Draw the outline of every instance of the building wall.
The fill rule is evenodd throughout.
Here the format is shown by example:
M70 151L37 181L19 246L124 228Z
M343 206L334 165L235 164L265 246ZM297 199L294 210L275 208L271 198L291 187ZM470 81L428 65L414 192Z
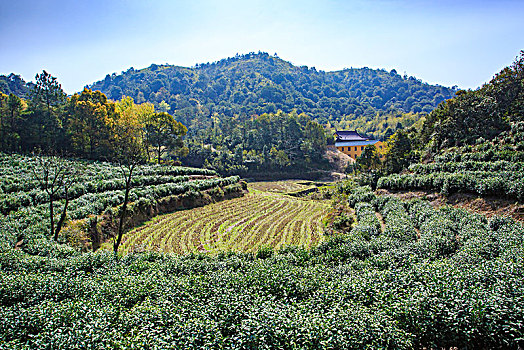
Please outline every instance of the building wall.
M374 145L352 146L337 147L338 150L343 153L346 154L352 158L355 159L360 156L363 151L365 147L372 146L376 147L379 154L381 160L385 160L384 159L385 144L381 141L377 141Z

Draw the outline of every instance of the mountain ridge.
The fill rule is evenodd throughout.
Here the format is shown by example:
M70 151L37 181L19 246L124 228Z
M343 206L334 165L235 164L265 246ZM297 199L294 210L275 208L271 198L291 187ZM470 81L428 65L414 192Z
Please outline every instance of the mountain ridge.
M401 76L394 70L363 68L350 68L328 72L311 67L295 65L278 57L259 52L235 56L211 63L197 64L193 67L153 64L148 67L136 70L132 67L120 74L107 75L104 79L88 85L90 89L103 91L110 99L118 100L124 95L133 97L137 103L151 102L158 106L163 100L171 106L169 112L177 115L177 119L190 126L194 119L208 118L213 115L235 116L243 118L281 110L288 113L295 109L299 113L305 112L323 124L340 121L344 119L351 120L361 115L369 116L394 112L409 113L429 113L441 102L454 96L457 89L425 83L415 77Z

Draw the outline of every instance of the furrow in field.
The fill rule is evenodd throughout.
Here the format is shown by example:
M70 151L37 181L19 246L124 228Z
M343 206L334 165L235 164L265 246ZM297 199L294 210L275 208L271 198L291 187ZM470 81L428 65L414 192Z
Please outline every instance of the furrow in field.
M284 215L283 215L279 221L276 221L272 228L267 230L272 234L267 234L262 236L257 245L266 245L270 244L272 237L276 237L280 240L285 231L287 226L297 220L299 216L303 211L303 205L299 200L293 203L294 209L290 210Z
M238 224L228 227L219 238L218 241L221 242L230 249L234 248L234 242L237 238L243 232L248 230L248 228L252 226L254 221L258 218L252 214L263 212L265 216L270 213L274 210L274 203L263 198L259 198L259 199L252 202L249 208L246 208L243 218ZM260 204L263 207L259 208Z
M173 217L170 217L171 220L164 223L164 221L160 221L160 223L155 223L149 226L148 230L146 232L145 236L143 236L141 241L138 242L138 245L146 246L150 246L152 243L154 241L166 234L173 226L178 224L180 221L175 218L173 221ZM134 244L137 245L137 243Z
M165 240L167 247L163 248L169 252L175 245L180 244L180 238L185 235L189 236L190 235L194 237L195 233L190 223L201 221L207 219L211 222L215 222L215 217L220 217L219 221L222 222L232 218L228 217L232 214L235 217L242 214L245 209L246 204L242 202L236 202L236 206L230 205L226 207L231 209L222 210L219 205L221 203L214 204L212 208L207 208L207 210L201 210L190 218L187 218L187 224L185 225L176 227L171 230ZM179 213L183 218L184 213L179 211ZM231 214L229 215L224 215L224 212ZM236 199L231 201L236 201Z
M259 216L255 215L251 216L251 220L249 220L249 224L245 226L242 230L238 230L236 235L231 239L230 245L240 250L245 247L242 243L248 240L248 238L254 233L258 232L258 228L262 225L268 222L274 221L280 215L279 213L284 210L287 203L287 201L281 200L277 203L275 203L271 206L271 210L266 211L263 215ZM253 214L257 214L257 209L253 210Z
M292 201L286 201L286 205L283 209L279 210L278 216L274 217L273 220L267 220L256 225L256 229L255 227L248 238L247 236L243 241L244 243L242 246L242 248L250 250L254 250L261 245L264 244L267 238L278 233L281 228L282 222L286 220L290 220L300 209L300 207L296 202Z
M278 194L265 192L250 193L244 197L160 216L126 234L123 241L123 251L128 252L142 246L147 249L182 254L193 252L245 251L252 251L263 245L269 245L278 249L287 244L303 245L309 247L316 244L323 239L322 217L326 214L326 205L318 202L303 200Z
M224 225L222 225L214 237L213 242L213 250L222 247L227 250L231 250L236 247L231 242L239 233L244 231L246 227L250 225L257 217L252 215L253 212L268 211L273 205L273 203L266 201L253 200L250 207L249 207L237 217L230 220Z
M247 207L243 207L243 210L241 211L239 211L239 215L241 216L245 215L241 212L249 211L249 206ZM200 233L198 232L191 232L193 236L194 235L197 234L199 235L197 236L200 237L200 234L197 233ZM241 227L242 227L242 225L238 225Z

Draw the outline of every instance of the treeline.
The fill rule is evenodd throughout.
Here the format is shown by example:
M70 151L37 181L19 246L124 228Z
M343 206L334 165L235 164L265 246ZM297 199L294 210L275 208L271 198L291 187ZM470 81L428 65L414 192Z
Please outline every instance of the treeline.
M90 159L112 160L118 152L142 149L145 157L160 159L168 154L172 156L184 155L187 151L183 146L182 138L187 132L187 128L164 111L156 111L152 103L137 104L129 96L115 102L108 99L102 92L86 89L70 97L66 96L56 78L45 72L37 74L35 83L30 85L29 91L24 93L28 98L19 98L13 89L21 84L21 80L11 76L8 80L15 84L7 89L8 95L0 91L0 151L26 153L38 150L48 153L60 153Z
M3 75L0 75L0 89L3 93L8 95L12 93L18 97L25 98L29 96L31 88L32 88L34 84L25 82L23 78L19 75L12 73L7 76Z
M265 113L276 113L279 109L288 114L296 109L298 114L306 113L322 124L343 120L352 120L363 115L368 116L395 111L406 113L429 113L441 102L452 97L456 89L426 84L413 77L399 75L395 70L389 71L366 68L326 72L305 66L295 66L275 56L260 52L240 55L213 63L199 64L192 68L153 64L148 68L137 70L132 68L118 75L114 73L91 85L92 89L102 91L115 101L123 96L131 96L139 103L148 101L158 106L163 100L171 106L170 113L176 113L179 120L190 128L201 129L200 125L208 120L210 115L217 114L221 116L248 119L253 115L261 115Z
M495 76L490 82L485 84L478 90L459 91L456 97L441 104L428 116L420 133L413 136L417 140L420 148L426 147L429 151L436 151L455 146L471 145L494 139L502 132L510 130L512 124L524 120L524 50L511 66L505 68Z
M211 168L223 174L240 174L249 176L254 174L285 173L298 174L305 171L316 170L327 166L324 154L329 137L325 132L323 127L304 114L298 114L294 111L287 113L279 111L275 113L264 114L244 121L234 118L221 120L216 117L212 119L212 126L194 133L188 143L189 153L182 160L186 165Z

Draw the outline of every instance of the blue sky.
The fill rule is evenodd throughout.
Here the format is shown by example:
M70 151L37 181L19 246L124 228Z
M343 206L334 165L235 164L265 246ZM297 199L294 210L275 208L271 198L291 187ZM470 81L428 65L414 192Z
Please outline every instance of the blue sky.
M68 94L80 90L85 85L104 78L106 74L126 70L130 67L143 68L153 63L185 66L214 61L240 53L265 51L298 65L306 65L329 71L352 67L364 67L392 69L420 78L425 82L464 88L475 88L487 81L502 68L510 64L524 47L524 1L516 0L481 1L417 0L327 0L319 1L272 0L172 1L122 0L15 0L0 0L0 74L15 72L30 80L44 69L57 77Z

